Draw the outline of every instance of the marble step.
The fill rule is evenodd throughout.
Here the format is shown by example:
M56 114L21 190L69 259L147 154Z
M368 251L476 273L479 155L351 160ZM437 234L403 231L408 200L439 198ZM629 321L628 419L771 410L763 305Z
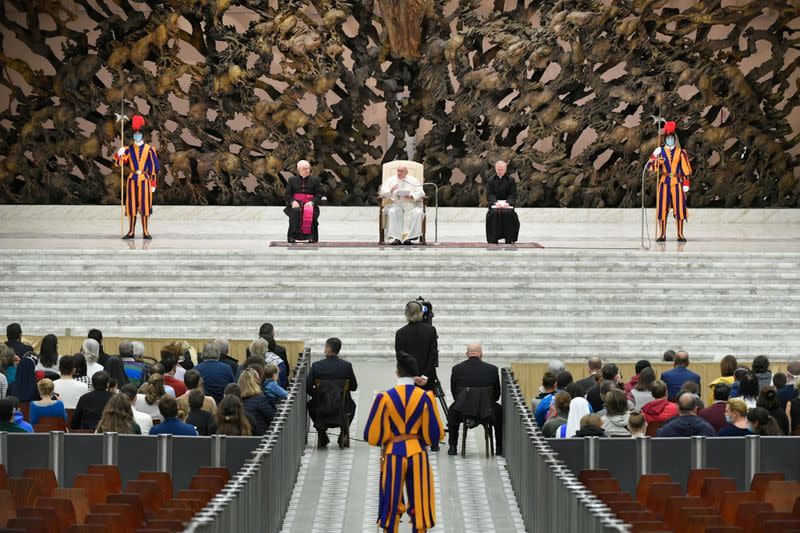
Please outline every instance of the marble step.
M638 271L634 274L627 270L594 271L589 268L582 270L553 270L549 271L533 269L515 270L504 268L502 277L515 283L532 282L542 279L549 279L578 284L589 284L621 282L633 278L636 282L658 283L679 281L700 282L717 285L748 282L749 284L775 282L800 283L800 269L777 272L773 269L756 271L738 269L725 272L705 269L696 272L655 270L646 272ZM390 272L377 273L369 270L355 270L349 268L298 270L220 269L146 270L147 279L161 282L188 281L207 281L211 278L223 278L231 282L238 282L254 279L265 280L284 278L289 275L302 279L313 276L329 284L359 281L368 284L383 284L395 279L396 275ZM143 270L141 266L127 265L121 268L109 268L104 270L68 271L53 269L7 271L0 274L0 282L37 282L42 279L56 279L65 283L78 282L100 278L115 280L127 275L132 282L131 275L140 276ZM439 270L418 270L414 267L403 271L403 278L418 283L428 283L432 281L468 283L495 284L497 280L486 280L486 271L469 271L443 272Z
M632 280L627 282L619 281L601 281L588 279L579 282L559 281L518 280L485 282L483 287L475 287L475 282L465 281L421 280L399 280L392 285L347 280L334 282L300 279L282 279L278 281L245 280L235 281L214 279L188 280L183 279L164 285L164 281L147 277L146 272L142 278L102 279L74 281L66 281L49 279L25 284L24 292L50 291L57 289L63 292L84 293L111 290L126 290L133 294L146 290L157 291L164 295L191 290L202 290L208 293L248 293L258 291L284 298L319 297L322 289L327 298L372 298L379 295L407 300L409 293L420 293L432 298L437 289L449 291L466 291L473 295L480 294L486 297L501 291L523 295L538 296L545 293L616 291L624 293L637 292L643 295L656 296L723 292L727 294L744 296L754 294L783 296L792 293L793 287L789 284L777 282L751 285L726 281L715 284L692 281L665 280L658 282ZM0 293L19 291L17 284L0 285ZM405 287L400 293L397 286Z
M675 323L665 320L648 323L622 322L602 324L602 320L555 322L542 324L537 320L507 318L504 325L473 320L463 321L460 325L436 323L441 338L463 338L473 332L489 333L506 338L519 334L522 327L526 337L554 339L572 339L579 333L582 337L598 339L628 336L634 338L640 338L652 333L654 327L675 332L679 331L694 339L718 339L730 336L747 335L796 337L792 329L797 327L797 321L756 322L752 324L743 322L718 324ZM158 322L160 328L197 328L200 323L223 331L233 329L237 330L256 331L264 320L263 315L253 316L233 316L199 313L165 317L158 314L122 314L115 316L76 311L68 317L58 317L58 325L80 328L80 324L89 324L101 328L125 326L135 320L150 323ZM393 339L395 330L403 323L396 321L381 324L372 322L368 317L354 317L350 320L333 321L321 320L296 323L281 317L282 329L301 332L307 337L323 336L332 330L346 330L349 335L366 337L372 335ZM52 314L18 314L21 321L56 325Z
M574 267L625 264L641 266L679 265L688 268L699 266L731 268L741 265L786 268L800 261L796 254L731 254L719 253L643 254L636 252L596 253L589 251L578 254L553 251L531 253L453 252L438 250L431 254L417 254L410 256L394 254L364 254L351 249L346 252L326 253L322 250L314 253L289 252L285 253L278 252L243 254L235 252L220 254L212 250L198 252L188 251L173 255L165 255L164 250L141 252L118 252L107 250L74 254L68 250L51 253L46 252L25 255L26 250L15 250L18 254L0 253L0 266L33 266L53 264L71 268L88 269L121 263L144 264L167 264L179 267L201 268L207 265L238 267L301 267L313 264L351 264L360 266L381 268L388 264L420 265L424 267L444 264L460 266L469 265L540 265L544 267Z
M654 312L660 302L642 298L639 292L572 292L546 295L538 294L531 298L522 298L516 293L485 293L474 290L467 293L435 292L422 293L433 303L438 315L442 310L469 315L484 311L518 313L531 313L565 311L580 311L613 314L621 314L623 308L636 311ZM328 299L323 296L298 298L268 293L230 293L213 304L217 309L249 309L286 312L330 312L361 309L394 315L401 315L404 304L420 294L410 290L403 293L373 293L365 302L360 294L347 299L348 293L326 293L337 297ZM709 308L716 313L735 312L739 310L789 311L800 307L800 294L787 287L787 294L777 296L750 294L746 298L721 292L698 295L693 293L682 295L681 299L670 301L668 310L675 315L685 309ZM205 305L210 291L177 291L170 289L136 290L136 298L125 304L153 306L163 310L185 306ZM63 303L69 306L75 297L75 291L55 290L32 291L27 287L14 286L0 289L19 306ZM119 309L119 301L130 300L128 291L113 290L87 293L82 296L83 301L91 301L93 305L104 305Z
M504 313L479 314L482 310L467 314L457 310L437 309L435 324L438 328L460 326L466 322L482 327L506 327L510 319L520 322L531 323L537 327L558 328L567 324L572 327L583 326L595 327L632 326L663 326L675 319L675 309L659 310L649 306L640 306L638 314L611 315L606 311L594 309L583 309L560 315L543 313L541 309L529 309L522 312L518 309L509 309ZM276 313L278 308L267 310L260 306L250 306L246 309L228 305L216 306L212 309L202 309L198 306L178 306L171 304L150 304L143 302L132 302L125 306L127 314L134 314L141 319L155 318L165 321L192 321L203 320L214 322L237 320L250 323L263 322L263 317ZM325 324L331 324L352 326L354 321L369 319L371 327L396 327L405 321L395 307L383 316L359 307L343 310L341 306L330 310L326 313L284 314L288 311L297 312L294 308L289 309L283 308L282 321L295 327L313 327L320 324L323 315ZM70 303L25 303L14 304L14 309L18 316L33 320L42 320L54 316L73 315L83 319L102 320L118 308L116 304L93 303L84 311L75 309L75 305ZM784 316L758 316L756 312L767 312L773 309L751 306L752 316L743 316L743 308L729 309L731 313L726 319L725 324L747 329L758 328L775 329L800 326L800 318ZM715 328L719 326L719 316L715 310L714 316L692 318L691 327Z
M548 328L552 330L582 328L589 330L603 328L627 328L631 330L644 327L679 327L685 331L730 329L747 330L780 329L800 326L800 317L757 317L731 316L726 318L723 327L717 316L695 317L687 324L675 320L676 314L654 310L637 316L599 315L582 317L573 315L506 315L464 316L457 314L452 315L440 313L435 318L435 324L439 329L446 328L450 329L473 328L514 331L524 326L528 328ZM201 309L152 309L145 306L130 306L126 314L138 316L142 320L167 320L172 324L192 324L202 321L217 324L262 324L265 316L264 312L242 313L235 310ZM111 320L109 310L102 310L93 305L82 309L62 305L53 309L31 306L26 310L16 307L17 316L30 320L42 321L69 313L67 320L85 320L95 322L106 322ZM397 328L405 322L401 315L375 316L355 310L349 313L325 316L324 327L335 326L346 326L351 330ZM294 328L319 328L322 321L316 316L283 314L280 320ZM365 325L367 319L370 325Z
M213 337L252 338L262 322L273 321L281 337L305 340L317 351L328 336L341 336L348 356L363 359L392 356L394 331L403 323L403 303L421 295L434 302L442 360L462 358L466 342L480 340L492 356L506 361L535 358L582 359L590 355L611 354L620 359L656 358L668 347L686 347L695 358L729 354L784 356L800 353L800 290L800 256L791 254L649 253L632 251L480 250L270 249L253 252L160 250L107 252L33 251L0 252L0 298L8 304L0 312L0 321L20 321L28 334L79 332L98 326L108 336L202 338Z

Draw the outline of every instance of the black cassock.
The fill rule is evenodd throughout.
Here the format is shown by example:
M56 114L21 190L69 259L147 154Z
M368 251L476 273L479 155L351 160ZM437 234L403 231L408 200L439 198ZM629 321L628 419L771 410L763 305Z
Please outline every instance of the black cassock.
M287 234L287 239L309 239L314 241L318 241L318 225L319 209L318 205L321 200L322 193L320 180L318 177L309 175L306 178L296 175L289 178L285 191L286 206L284 212L289 218L289 228ZM311 234L302 234L303 202L298 201L301 207L295 208L291 207L295 194L309 194L314 196L312 201L314 205Z
M502 178L496 176L490 179L486 186L486 196L489 207L486 217L486 237L488 243L498 243L499 239L504 239L506 243L512 243L517 241L520 227L519 219L514 209L517 199L517 189L515 180L506 174ZM499 200L505 200L513 207L508 209L495 209L491 207Z

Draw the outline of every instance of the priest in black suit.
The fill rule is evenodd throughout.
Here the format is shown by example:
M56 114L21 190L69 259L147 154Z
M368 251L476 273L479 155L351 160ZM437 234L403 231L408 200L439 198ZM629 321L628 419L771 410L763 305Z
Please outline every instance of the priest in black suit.
M517 241L520 227L519 219L514 209L517 202L517 188L515 180L506 174L507 164L502 160L495 163L495 170L496 176L489 179L486 185L486 196L489 209L486 216L486 234L487 242L496 244L503 238L508 245Z
M482 346L478 343L472 343L467 346L467 360L454 366L451 375L451 392L455 403L450 407L448 415L448 432L449 444L448 455L457 455L459 427L463 419L463 415L456 407L458 398L462 391L468 387L492 387L492 403L491 408L494 419L493 423L494 427L496 454L501 456L503 452L502 441L502 407L498 402L501 392L498 367L482 361Z
M289 228L287 236L288 243L293 243L299 240L307 240L312 243L318 241L318 229L319 205L322 195L321 183L318 177L310 175L311 169L310 163L304 159L297 163L298 174L289 178L285 191L286 207L283 212L289 217Z
M356 406L349 392L357 390L358 384L351 363L339 358L339 354L342 344L340 339L333 337L327 340L324 349L325 359L312 363L306 382L306 392L311 398L307 406L308 412L318 432L320 447L326 447L329 441L326 431L328 426L322 422L318 423L317 410L317 393L318 381L335 380L349 380L349 386L345 398L345 412L347 416L348 427L352 422L355 412ZM342 431L339 440L340 447L345 447L344 431Z
M435 327L423 321L423 312L422 305L416 301L411 301L406 305L405 314L408 324L396 331L395 342L396 355L403 352L411 355L416 360L420 375L415 377L415 384L427 390L435 390L438 380L436 369L438 365L438 335Z

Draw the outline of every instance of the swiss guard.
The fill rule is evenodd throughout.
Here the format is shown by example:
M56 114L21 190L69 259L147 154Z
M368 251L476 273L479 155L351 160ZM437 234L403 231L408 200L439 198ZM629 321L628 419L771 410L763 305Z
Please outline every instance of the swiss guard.
M659 235L655 241L663 243L666 239L667 216L671 208L677 223L677 241L686 242L684 234L684 224L688 216L685 193L689 190L690 185L689 176L693 173L687 154L680 146L675 132L676 124L673 120L664 124L665 144L655 149L650 159L651 169L658 173L658 182L656 204L657 218L659 226Z
M435 525L435 498L434 481L428 457L428 447L438 443L444 430L437 409L434 393L415 386L414 379L420 372L415 359L407 353L400 351L397 355L398 386L377 394L370 412L364 434L365 439L369 444L382 446L378 525L387 533L397 533L402 514L408 513L411 518L412 533L424 533Z
M134 239L137 213L141 213L143 234L144 239L152 239L148 227L148 221L152 211L153 194L156 188L156 179L160 166L156 151L151 145L144 142L142 129L145 125L145 119L140 115L135 115L132 119L131 123L133 131L133 144L127 147L122 147L115 153L115 161L119 166L129 166L130 172L125 183L125 213L129 221L129 232L121 238L126 239Z

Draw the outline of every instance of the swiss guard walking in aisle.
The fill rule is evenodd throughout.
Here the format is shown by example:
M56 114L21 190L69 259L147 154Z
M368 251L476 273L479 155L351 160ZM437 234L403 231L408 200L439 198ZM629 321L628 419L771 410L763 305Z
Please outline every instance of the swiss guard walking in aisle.
M398 352L397 357L398 386L377 394L370 412L364 435L369 444L382 446L378 525L387 533L397 533L400 520L405 513L410 514L413 533L423 533L435 525L435 498L434 481L428 458L428 448L439 441L443 428L438 412L434 393L415 386L414 377L420 374L416 360L406 352Z
M666 237L667 216L671 208L677 223L677 241L686 242L684 234L684 224L688 216L685 193L688 192L690 184L689 177L693 172L686 151L681 148L675 133L676 123L671 121L664 124L665 144L655 149L650 159L650 166L658 175L656 206L659 234L656 242L664 242Z
M130 239L134 238L135 232L137 213L141 213L144 239L152 239L148 227L148 221L152 211L153 194L156 188L156 179L160 166L156 151L151 145L144 142L142 130L145 124L144 118L136 114L132 119L131 123L133 131L133 144L127 147L121 147L114 156L117 164L123 167L127 165L130 171L124 186L125 213L129 221L129 232L121 238Z

